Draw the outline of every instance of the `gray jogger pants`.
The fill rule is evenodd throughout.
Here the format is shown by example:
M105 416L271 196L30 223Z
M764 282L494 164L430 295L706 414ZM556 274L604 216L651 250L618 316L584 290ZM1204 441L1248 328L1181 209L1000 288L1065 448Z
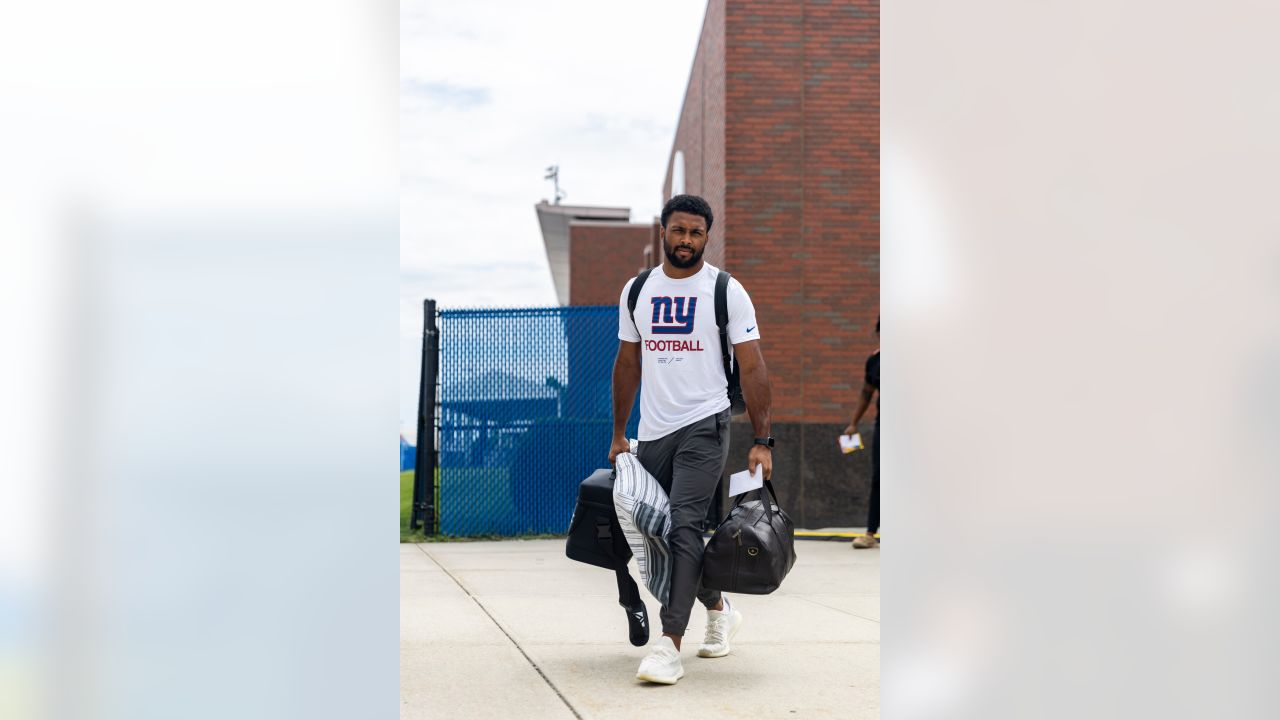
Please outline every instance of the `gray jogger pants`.
M695 595L705 607L714 607L722 597L720 591L704 589L700 583L704 545L701 528L727 460L730 413L727 409L672 432L657 440L640 442L637 454L638 460L668 493L672 522L668 543L674 561L668 605L661 607L662 633L683 636L690 616Z

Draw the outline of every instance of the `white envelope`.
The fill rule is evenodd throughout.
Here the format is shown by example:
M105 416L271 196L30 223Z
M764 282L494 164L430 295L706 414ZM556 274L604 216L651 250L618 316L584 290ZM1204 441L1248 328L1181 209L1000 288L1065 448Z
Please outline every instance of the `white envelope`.
M839 444L843 453L848 454L860 449L863 447L859 432L852 435L843 435L839 436Z
M755 490L763 487L763 465L757 465L754 475L748 470L741 471L730 476L729 496L731 497Z

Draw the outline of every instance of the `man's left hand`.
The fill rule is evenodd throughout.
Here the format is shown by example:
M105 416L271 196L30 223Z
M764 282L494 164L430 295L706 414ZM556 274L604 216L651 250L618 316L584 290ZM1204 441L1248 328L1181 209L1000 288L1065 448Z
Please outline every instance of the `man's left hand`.
M766 446L758 444L754 444L749 452L748 461L748 468L753 475L758 465L762 466L763 480L771 480L772 460L771 449Z

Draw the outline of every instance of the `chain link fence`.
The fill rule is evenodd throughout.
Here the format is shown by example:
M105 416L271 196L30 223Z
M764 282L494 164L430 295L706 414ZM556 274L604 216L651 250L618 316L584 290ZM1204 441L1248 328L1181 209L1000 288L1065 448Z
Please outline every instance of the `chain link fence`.
M440 311L439 504L439 532L453 536L497 535L510 536L539 533L565 533L572 514L580 481L597 468L605 467L612 430L611 372L617 348L617 306L580 306L574 307ZM627 437L635 437L639 410L636 402L627 426Z

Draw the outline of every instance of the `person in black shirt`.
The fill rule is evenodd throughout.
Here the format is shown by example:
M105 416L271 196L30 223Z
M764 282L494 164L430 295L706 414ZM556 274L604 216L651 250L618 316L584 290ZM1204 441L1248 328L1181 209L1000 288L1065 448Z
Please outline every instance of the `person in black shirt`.
M879 527L879 506L880 484L879 464L880 354L878 349L866 361L863 387L851 423L845 430L845 435L851 435L857 432L857 424L869 407L873 396L876 404L875 426L872 442L872 465L873 473L871 494L869 503L866 534L853 540L852 546L856 549L874 548L879 546L879 540L875 537ZM877 320L875 333L879 334L879 318Z

